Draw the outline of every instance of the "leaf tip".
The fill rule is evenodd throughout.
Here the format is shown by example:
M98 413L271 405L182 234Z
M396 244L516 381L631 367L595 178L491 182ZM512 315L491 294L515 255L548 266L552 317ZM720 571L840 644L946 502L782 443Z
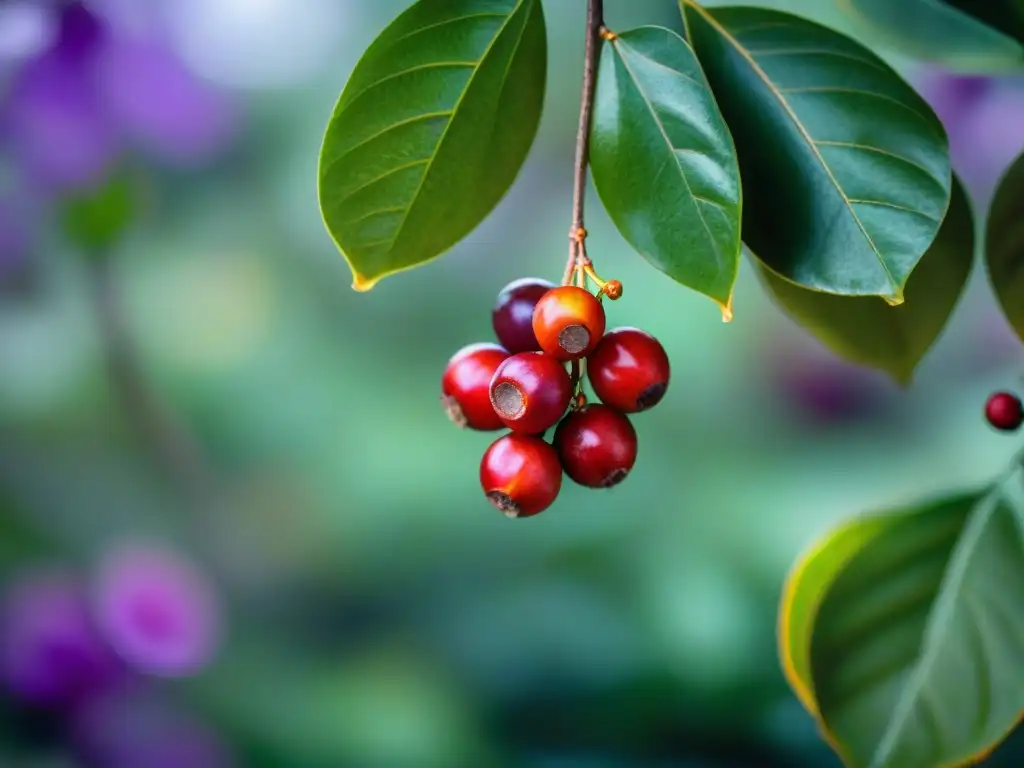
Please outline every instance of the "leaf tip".
M734 319L733 304L733 296L731 293L724 303L716 300L722 315L722 323L730 323Z
M892 307L897 307L905 303L904 289L901 286L896 292L891 295L882 297L886 304Z
M890 375L899 388L903 389L907 389L911 387L914 379L914 369L912 367L906 370L901 370L891 371Z
M353 271L352 290L360 293L364 293L368 292L374 288L381 278L380 276L370 278Z

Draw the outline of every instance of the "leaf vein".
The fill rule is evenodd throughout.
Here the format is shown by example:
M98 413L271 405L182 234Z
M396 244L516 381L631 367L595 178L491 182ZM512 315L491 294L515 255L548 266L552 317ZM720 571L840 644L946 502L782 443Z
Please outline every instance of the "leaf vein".
M722 268L722 257L703 212L697 204L694 193L684 170L674 158L676 148L666 132L648 96L617 45L613 42L613 48L633 82L646 106L654 123L670 151L673 157L672 163L676 166L687 192L694 201L694 207L706 234L713 248L718 266Z
M395 72L391 73L368 85L346 100L346 109L362 97L379 86L400 77L420 71L432 69L461 68L472 68L479 65L480 61L440 61L436 62L427 62Z
M438 28L464 21L481 18L495 18L507 16L500 12L480 12L447 19L424 26L411 31L395 39L395 44L429 30ZM509 15L515 14L513 10Z
M804 49L796 48L767 48L763 49L748 49L752 56L760 58L779 56L829 56L852 61L884 73L888 74L884 67L873 61L846 52L823 49L808 48Z
M401 120L387 126L355 144L325 165L323 171L324 175L341 161L368 143L385 135L395 129L426 120L449 117L454 114L454 110L446 110L444 111L425 113Z
M865 199L849 198L850 204L884 207L895 209L919 216L935 223L941 223L941 220L924 212L894 203L884 201Z
M429 175L432 165L438 154L439 149L443 145L460 106L480 70L479 65L468 80L458 98L451 112L452 117L447 123L440 136L428 161L427 166L401 220L396 227L389 247L393 247L404 227L419 195ZM481 65L485 60L504 33L511 21L530 0L521 0L507 16L480 57ZM528 18L520 33L520 41L525 33ZM516 48L518 51L518 40Z
M778 92L783 94L800 93L841 93L854 94L876 99L895 105L918 118L931 130L932 126L927 117L912 107L892 97L879 93L860 89L837 86L803 86L805 87L779 88Z
M881 268L894 289L898 290L899 286L877 246L850 203L844 190L839 184L834 174L815 144L813 139L800 119L782 93L737 38L736 38L705 9L689 0L685 0L705 21L736 49L740 56L744 58L758 77L775 97L808 145L846 206L851 216L871 249L875 253Z
M379 182L388 178L396 173L428 163L428 159L420 159L410 162L401 164L388 170L367 181L348 192L340 199L333 204L336 206L340 206L360 192L361 192Z
M690 82L702 88L707 88L706 84L702 82L690 75L665 64L647 55L635 47L617 40L612 44L629 50L636 58L643 59L661 69Z
M945 188L940 179L936 178L928 169L911 159L897 153L888 150L873 146L855 142L824 140L816 140L816 145L820 147L826 146L843 147L884 155L900 161L920 171L926 175L943 189Z
M980 628L982 622L978 614L978 609L974 596L965 589L964 598L965 611L968 615L967 628L970 643L974 650L976 656L978 679L978 698L974 721L972 729L976 736L981 736L990 717L993 700L993 680L990 656L984 634Z

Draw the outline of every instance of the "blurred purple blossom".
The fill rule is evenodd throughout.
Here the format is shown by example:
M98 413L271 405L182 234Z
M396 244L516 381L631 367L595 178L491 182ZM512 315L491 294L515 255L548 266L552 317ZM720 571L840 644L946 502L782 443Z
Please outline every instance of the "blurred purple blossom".
M769 389L784 409L805 423L817 426L828 426L859 421L876 420L885 413L891 391L882 375L874 371L842 360L826 349L815 345L795 342L780 349L775 349L768 359Z
M210 661L220 641L221 629L219 607L213 591L202 575L188 562L168 551L141 545L126 545L108 553L98 572L94 594L98 625L111 646L125 661L140 671L157 676L181 676L193 673Z
M925 69L912 78L919 92L929 102L944 125L950 140L950 153L954 168L962 178L975 201L983 205L989 201L999 178L1006 168L1024 148L1024 78L1002 78L958 75L935 69Z
M157 697L152 690L141 686L123 689L95 700L76 714L71 724L71 740L78 757L90 768L229 768L233 762L227 747L205 724Z
M109 651L96 631L91 619L87 597L81 589L81 582L69 574L53 571L34 571L21 575L9 584L4 605L0 637L0 672L9 691L29 704L55 707L74 706L111 688L123 678L123 667Z
M104 18L80 2L61 3L54 43L16 69L0 111L0 137L22 177L46 195L98 184L122 152L137 149L157 160L177 165L202 163L223 148L234 132L234 111L224 95L192 75L155 31L109 25Z

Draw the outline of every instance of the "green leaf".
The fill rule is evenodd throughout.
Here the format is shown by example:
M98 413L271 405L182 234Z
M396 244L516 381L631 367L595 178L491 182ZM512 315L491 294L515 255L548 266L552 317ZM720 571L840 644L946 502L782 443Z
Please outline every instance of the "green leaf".
M1024 219L1022 215L1021 202L1024 198L1024 153L1013 162L1000 181L990 209L986 229L985 252L986 263L990 281L1005 315L1019 337L1024 341Z
M874 42L892 47L905 54L964 72L986 73L1010 70L1024 66L1024 12L1016 0L961 0L954 2L939 0L840 0L839 4L856 23L858 30Z
M647 26L621 33L604 45L598 76L590 150L590 164L594 183L604 206L623 237L648 261L678 282L704 294L728 308L738 271L740 251L741 185L733 141L694 53L683 39L669 29Z
M764 284L778 305L798 322L841 356L855 363L871 366L887 372L903 385L909 383L916 367L943 330L962 293L972 268L975 251L975 226L968 198L959 180L954 179L953 195L950 206L937 237L908 280L903 305L892 307L877 297L858 297L840 296L808 290L780 277L760 263L757 270Z
M989 753L1018 723L1024 700L1024 616L1018 608L1024 599L1024 522L996 488L987 493L966 493L918 507L869 517L846 524L817 544L795 569L780 614L781 653L790 679L802 699L811 698L809 709L821 722L828 738L848 766L877 768L962 765Z
M705 9L686 0L680 2L688 35L736 141L744 189L743 241L777 273L807 288L843 295L877 295L899 305L907 278L936 235L951 195L951 174L946 133L928 105L887 64L855 41L810 21L776 10L732 7Z
M536 134L544 96L547 61L546 29L540 0L421 0L397 17L365 51L339 99L325 133L319 160L318 196L326 227L353 270L355 290L369 291L381 278L431 261L465 237L491 212L515 180Z
M67 237L77 245L94 254L103 252L114 246L130 224L135 213L133 180L129 174L122 172L113 175L103 184L94 190L77 194L62 201L60 205L60 217L63 230Z

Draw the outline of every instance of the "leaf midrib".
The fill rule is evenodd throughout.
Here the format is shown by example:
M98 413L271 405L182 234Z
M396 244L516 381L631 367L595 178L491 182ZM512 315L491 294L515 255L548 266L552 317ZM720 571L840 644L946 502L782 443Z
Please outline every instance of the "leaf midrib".
M839 194L851 217L856 224L879 263L891 286L898 294L902 292L883 258L881 253L854 210L850 200L840 185L803 124L784 97L774 85L766 73L738 40L706 10L690 0L680 0L687 6L691 8L697 13L738 52L779 103L795 126L826 174L832 185Z
M401 234L412 210L418 199L438 154L448 135L450 128L457 118L459 110L465 97L494 47L502 36L512 20L527 4L537 0L519 0L498 29L479 58L477 64L462 90L451 111L451 116L440 135L430 156L427 160L425 169L416 188L411 196L402 218L397 225L394 234L391 238L386 252L390 253ZM509 59L514 58L518 50L518 41ZM526 31L527 18L520 35L520 42ZM502 89L508 76L508 67L502 81Z
M898 701L891 722L879 741L871 761L871 768L882 768L892 756L915 705L922 697L926 677L937 662L938 652L955 608L955 601L963 585L966 572L982 534L1003 501L1000 488L996 486L977 501L970 512L963 532L955 545L948 565L941 579L936 603L926 622L921 652L916 661L908 683Z
M720 272L723 265L723 256L702 212L695 194L683 168L676 156L676 152L685 149L675 147L668 135L638 78L628 64L626 58L619 49L620 45L633 51L636 49L616 38L611 42L611 47L618 57L641 97L661 135L669 149L672 160L684 184L715 254L717 264ZM659 65L688 80L694 80L685 74L654 60L649 59ZM651 58L636 53L644 58Z

